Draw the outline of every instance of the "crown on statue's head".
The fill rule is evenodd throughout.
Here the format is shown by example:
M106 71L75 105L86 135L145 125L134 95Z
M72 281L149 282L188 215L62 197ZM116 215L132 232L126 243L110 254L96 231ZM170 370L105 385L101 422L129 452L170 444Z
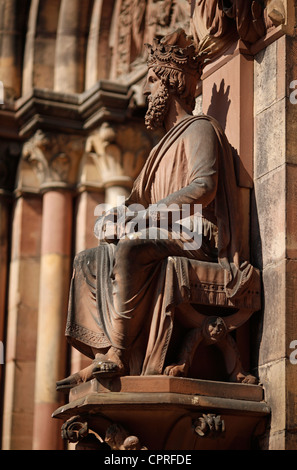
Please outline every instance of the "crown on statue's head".
M155 38L153 44L154 45L146 44L149 54L147 63L149 68L157 66L173 69L188 74L200 77L202 66L202 58L197 53L197 49L191 37L187 36L183 29L179 29L169 34L161 39Z

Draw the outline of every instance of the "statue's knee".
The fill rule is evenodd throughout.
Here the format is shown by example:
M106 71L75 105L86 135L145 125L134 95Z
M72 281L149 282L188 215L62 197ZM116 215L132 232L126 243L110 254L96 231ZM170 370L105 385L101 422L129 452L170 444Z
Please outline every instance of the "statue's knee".
M77 269L78 268L82 266L84 264L93 261L95 258L96 260L96 248L90 248L92 249L85 250L83 251L78 253L75 257L73 263L73 267Z
M137 250L135 240L125 239L121 239L117 245L116 256L119 259L129 259L133 256L135 256L136 248Z
M125 269L130 269L137 266L145 264L147 261L147 256L149 252L149 248L145 240L132 240L126 239L120 241L117 246L117 249L115 254L115 258L117 266L121 265Z

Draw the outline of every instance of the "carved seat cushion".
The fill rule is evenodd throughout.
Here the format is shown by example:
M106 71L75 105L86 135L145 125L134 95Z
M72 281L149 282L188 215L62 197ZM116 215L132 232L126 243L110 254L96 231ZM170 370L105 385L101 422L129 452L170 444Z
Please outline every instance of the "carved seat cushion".
M228 275L222 266L217 263L213 263L193 260L183 258L181 266L184 273L183 278L186 275L190 298L188 303L217 307L225 307L228 309L246 309L254 311L260 310L261 306L261 282L260 271L249 265L247 270L239 274L241 278L239 281L238 288L232 297L229 296L226 289L226 284L232 277L225 279ZM178 261L173 256L173 260Z

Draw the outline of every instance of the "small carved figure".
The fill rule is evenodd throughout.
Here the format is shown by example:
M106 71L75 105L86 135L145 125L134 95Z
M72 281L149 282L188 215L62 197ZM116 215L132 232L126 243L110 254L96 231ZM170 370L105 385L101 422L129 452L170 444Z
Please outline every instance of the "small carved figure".
M286 12L283 0L190 0L192 8L191 21L192 34L199 47L200 51L207 56L207 61L219 55L236 40L240 39L244 41L248 44L253 44L266 34L267 29L273 25L277 26L284 23L286 18Z
M142 446L137 436L130 435L125 428L121 425L117 424L113 424L107 429L105 439L105 443L107 443L112 450L147 450L147 448Z
M213 119L204 115L192 116L195 103L195 91L206 57L198 55L196 44L180 29L149 46L148 75L144 90L149 103L145 121L148 129L164 126L167 133L152 151L134 185L131 193L124 205L108 212L98 219L95 230L100 240L99 246L78 254L75 259L66 332L69 342L80 351L95 360L89 367L58 382L57 389L66 390L93 377L112 377L122 375L145 375L164 374L186 376L201 334L201 324L197 319L199 315L189 304L189 274L192 263L196 263L199 277L209 271L211 276L216 276L213 266L219 266L225 280L223 287L214 281L212 287L202 290L213 305L222 298L234 298L246 290L254 268L242 258L240 210L237 205L238 197L232 152L220 125ZM177 316L186 323L188 331L182 346L187 352L187 364L182 368L166 363L168 350ZM223 322L217 319L207 324L207 338L216 340L225 335ZM232 380L249 382L255 380L243 371L239 360L234 371L232 368ZM198 205L202 207L202 222L201 243L197 244L195 218ZM135 230L129 231L128 227L131 222L131 205L139 205L133 216ZM158 214L151 227L152 205L164 208ZM116 217L125 221L120 232L114 233ZM183 206L191 208L185 219L181 211ZM167 217L168 227L160 224L164 213Z

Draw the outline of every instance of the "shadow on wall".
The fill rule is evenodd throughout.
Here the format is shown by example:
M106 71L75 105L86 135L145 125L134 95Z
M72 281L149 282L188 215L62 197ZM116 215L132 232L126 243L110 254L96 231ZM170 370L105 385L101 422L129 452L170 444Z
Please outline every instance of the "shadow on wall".
M228 86L225 91L225 82L224 78L221 82L219 90L215 82L212 89L212 96L210 105L208 109L207 114L213 117L218 120L222 127L225 132L226 128L227 117L231 103L230 98L229 100L230 86Z
M253 182L244 167L237 150L231 144L238 184L239 182L239 173L241 178L250 189L250 248L251 264L262 271L263 267L262 250L262 246L259 223L256 197L253 186ZM224 131L226 131L226 126L231 104L230 93L230 86L226 86L224 78L218 86L217 82L213 84L211 102L206 113L218 120ZM250 321L250 349L251 353L250 362L250 372L257 376L259 352L263 330L263 314L265 307L265 299L262 289L262 309L251 317Z

